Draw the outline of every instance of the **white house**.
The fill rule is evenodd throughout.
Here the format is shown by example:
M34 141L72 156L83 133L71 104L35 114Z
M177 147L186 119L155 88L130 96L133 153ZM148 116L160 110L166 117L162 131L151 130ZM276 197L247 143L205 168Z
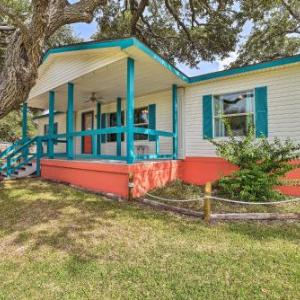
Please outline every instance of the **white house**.
M50 111L37 118L38 128L38 136L33 139L26 138L26 121L23 127L23 139L16 147L12 146L10 160L2 169L9 176L19 173L21 168L26 169L27 163L36 162L37 174L48 179L66 182L96 191L116 194L126 198L128 194L128 180L131 175L134 179L133 196L140 196L146 191L174 179L179 178L187 182L199 184L214 180L236 168L218 157L209 139L227 137L222 118L226 117L236 135L245 135L251 119L254 125L257 137L264 135L270 138L276 137L283 138L289 137L296 141L300 141L299 131L300 125L300 55L243 67L191 77L185 75L135 38L85 43L51 49L46 54L39 70L39 77L24 108L25 121L27 106ZM35 143L38 151L30 155L29 149ZM300 173L296 170L289 177L300 178ZM23 160L16 159L21 152Z

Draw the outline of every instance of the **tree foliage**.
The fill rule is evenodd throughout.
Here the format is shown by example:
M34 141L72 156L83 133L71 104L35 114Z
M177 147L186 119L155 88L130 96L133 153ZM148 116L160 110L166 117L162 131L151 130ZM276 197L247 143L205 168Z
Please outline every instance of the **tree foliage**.
M49 39L45 45L44 50L45 51L50 48L70 44L80 42L83 40L78 38L69 25L65 25L57 30ZM2 17L0 13L0 25L2 25L2 30L0 30L0 71L3 64L4 54L11 35L15 30L13 22L11 22L10 18L3 16ZM30 13L30 2L27 0L20 0L16 1L8 0L4 0L4 3L9 4L11 8L15 9L15 13L22 17L25 21L27 15Z
M253 23L253 27L249 36L245 38L239 48L237 59L229 67L235 67L279 58L294 55L300 52L300 0L258 0L256 1L243 1L241 10L246 18Z
M211 1L196 1L192 0L188 1L161 0L145 1L126 1L112 0L108 5L104 7L103 12L98 19L98 32L92 37L97 40L128 37L133 36L137 37L165 58L171 62L181 62L189 64L191 66L195 66L202 60L211 61L217 58L223 58L227 56L229 52L234 50L244 21L240 12L236 5L236 1L225 1L221 0Z
M17 110L11 111L8 115L1 119L0 126L0 141L10 142L14 142L22 137L22 113L20 109ZM28 116L28 124L27 122L28 130L28 136L34 136L36 132L36 126L34 122L33 121L33 115L31 111L29 111Z
M213 140L211 141L216 147L218 155L240 168L232 174L224 177L220 179L217 185L220 193L232 199L240 199L246 201L264 201L277 200L284 197L273 188L280 185L280 179L288 172L298 166L290 162L300 157L300 145L296 145L293 141L289 139L282 141L277 138L270 140L264 137L257 139L255 137L253 127L245 137L237 137L233 136L232 131L228 128L229 138L221 141Z

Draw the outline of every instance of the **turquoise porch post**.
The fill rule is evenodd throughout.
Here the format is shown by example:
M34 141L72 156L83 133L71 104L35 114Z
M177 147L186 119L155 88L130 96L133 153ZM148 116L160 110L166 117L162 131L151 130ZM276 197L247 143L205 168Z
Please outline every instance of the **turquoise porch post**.
M54 157L54 143L53 139L54 129L54 115L55 97L55 93L54 91L50 91L49 94L49 115L48 134L49 137L48 142L48 157L51 159L55 158Z
M127 141L127 161L128 165L133 163L135 159L134 146L134 96L135 92L134 89L135 67L134 61L132 58L128 58L127 61L127 100L126 98L127 104L126 119Z
M74 122L73 117L74 119L74 84L72 83L68 83L67 93L68 97L67 110L67 122L66 126L67 142L67 159L71 159L70 160L74 159L74 139L72 135L70 134L72 134L74 130L73 126Z
M22 110L22 138L23 140L27 139L27 122L28 122L27 118L28 108L27 103L23 103Z
M122 125L122 100L119 96L117 99L117 127L121 127ZM121 150L122 144L121 146L122 139L122 135L123 134L119 133L117 135L117 156L121 156Z
M172 107L173 125L173 132L174 136L173 137L173 159L177 159L178 157L178 100L177 89L177 85L173 85L172 88Z
M97 102L96 111L97 109L96 114L96 123L97 129L101 129L101 103ZM97 135L97 154L100 155L101 155L101 135Z

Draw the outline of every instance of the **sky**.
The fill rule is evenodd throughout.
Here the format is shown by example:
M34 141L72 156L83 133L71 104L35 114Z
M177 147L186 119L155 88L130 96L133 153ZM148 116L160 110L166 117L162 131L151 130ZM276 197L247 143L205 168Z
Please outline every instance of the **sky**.
M199 64L197 68L192 69L192 68L183 64L178 64L177 67L184 73L189 76L193 76L222 70L236 58L236 52L229 53L229 57L223 60L222 61L218 60L214 62L206 62L204 61ZM91 24L79 23L73 24L72 26L76 34L80 37L86 41L91 40L91 36L97 31L97 22L92 22ZM242 36L246 36L250 33L251 29L251 23L246 23L243 29Z

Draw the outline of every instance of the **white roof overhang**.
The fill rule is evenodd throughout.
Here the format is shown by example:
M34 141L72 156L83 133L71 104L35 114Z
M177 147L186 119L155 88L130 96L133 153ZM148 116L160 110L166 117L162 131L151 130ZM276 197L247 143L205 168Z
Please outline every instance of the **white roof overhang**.
M110 47L103 47L91 49L74 49L66 47L65 51L57 51L48 55L39 69L39 75L36 83L29 96L28 102L29 106L44 109L48 109L48 97L49 91L56 91L55 109L65 111L67 104L67 82L73 82L75 89L75 111L84 108L92 92L96 93L97 97L103 102L110 102L115 101L117 97L126 98L126 88L127 58L130 57L134 59L135 63L135 96L137 97L151 93L169 89L175 84L179 86L185 85L187 81L185 75L169 64L148 48L142 49L135 44L138 42L135 38L126 41L134 42L125 47L121 44L115 44ZM139 42L141 46L145 46Z

